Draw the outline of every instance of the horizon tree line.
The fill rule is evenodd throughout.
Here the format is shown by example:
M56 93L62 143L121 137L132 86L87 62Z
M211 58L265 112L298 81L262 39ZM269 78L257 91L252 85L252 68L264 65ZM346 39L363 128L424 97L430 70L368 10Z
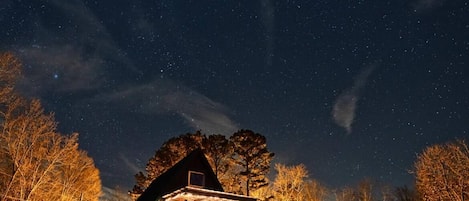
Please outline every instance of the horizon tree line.
M400 187L393 187L366 177L357 183L355 187L345 186L338 189L330 189L320 182L309 176L306 167L302 164L295 165L275 164L274 168L276 172L274 180L270 181L266 176L271 165L273 153L268 152L265 137L250 130L240 130L228 138L219 134L206 136L199 131L168 139L149 161L146 168L147 173L140 172L135 176L137 183L130 193L136 199L141 192L159 175L185 156L189 152L200 147L203 151L226 192L247 195L255 197L261 201L285 201L289 200L306 201L334 200L339 201L433 201L448 200L463 201L469 199L469 152L467 144L462 140L457 140L443 144L437 144L426 147L417 157L413 168L409 173L415 176L415 187L404 186ZM257 149L262 150L254 153L262 153L257 166L245 165L247 160L251 161L259 156L250 152ZM263 169L262 174L254 175L247 173L252 172L252 167Z

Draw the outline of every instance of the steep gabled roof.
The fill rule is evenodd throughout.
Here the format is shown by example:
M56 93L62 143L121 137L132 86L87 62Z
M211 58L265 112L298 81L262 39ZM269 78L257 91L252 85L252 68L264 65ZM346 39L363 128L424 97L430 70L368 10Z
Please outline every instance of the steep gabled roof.
M138 199L138 201L154 201L166 194L170 193L178 189L188 186L188 175L189 171L194 171L199 172L204 174L205 180L203 188L223 192L223 189L211 167L202 150L200 149L196 149L189 154L169 169L154 180L149 186L141 195Z

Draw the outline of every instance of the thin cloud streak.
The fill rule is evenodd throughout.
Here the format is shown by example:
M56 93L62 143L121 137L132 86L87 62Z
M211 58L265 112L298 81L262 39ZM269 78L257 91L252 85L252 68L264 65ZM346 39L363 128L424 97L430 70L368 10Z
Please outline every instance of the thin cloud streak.
M345 129L347 134L352 134L352 125L356 117L357 103L360 97L360 92L366 84L368 78L375 68L375 65L371 65L360 72L356 78L353 86L340 94L337 98L334 104L332 112L332 117L335 123L339 126Z
M134 174L138 172L143 172L144 170L145 169L139 168L137 164L131 162L129 158L124 155L123 153L119 153L119 157L123 163L128 168L129 172L129 173Z
M127 108L132 108L133 111L144 114L157 115L175 113L185 120L186 124L196 130L200 129L208 133L230 134L238 130L237 124L228 117L228 108L189 88L167 79L160 79L148 84L128 87L114 93L102 95L95 98L95 101L103 101L121 105Z
M193 128L198 130L200 129L210 133L225 134L230 134L238 129L236 125L226 114L227 109L222 105L213 101L205 96L194 91L186 92L179 91L165 95L163 100L166 107L176 112L185 119L188 124Z

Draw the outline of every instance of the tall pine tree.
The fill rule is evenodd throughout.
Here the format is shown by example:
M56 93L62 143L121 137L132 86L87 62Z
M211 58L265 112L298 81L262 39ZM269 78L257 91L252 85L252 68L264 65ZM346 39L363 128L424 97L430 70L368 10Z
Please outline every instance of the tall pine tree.
M235 155L232 157L234 163L242 167L241 171L238 173L244 177L245 185L245 193L248 197L250 190L255 190L268 185L268 181L266 176L270 168L270 164L274 154L268 151L267 146L267 142L265 136L254 132L250 130L239 130L230 137L231 142L233 143Z

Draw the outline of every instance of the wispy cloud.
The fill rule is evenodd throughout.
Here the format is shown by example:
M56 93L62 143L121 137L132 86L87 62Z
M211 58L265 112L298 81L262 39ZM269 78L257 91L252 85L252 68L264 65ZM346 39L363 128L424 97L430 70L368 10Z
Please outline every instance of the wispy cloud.
M177 92L168 94L164 96L164 103L167 104L167 108L169 108L176 112L185 119L188 124L192 127L196 129L201 129L209 133L230 134L238 129L236 124L228 117L227 113L227 109L222 105L218 103L213 101L205 96L196 92L192 91L188 93L179 91Z
M98 19L91 10L90 11L82 1L75 0L67 1L59 1L55 0L43 5L45 7L52 7L61 11L60 18L73 19L72 23L60 24L53 26L47 25L43 18L36 18L36 26L30 28L35 32L34 40L29 44L17 46L17 51L21 57L25 66L25 77L24 82L26 90L37 95L46 91L61 91L72 92L78 90L87 90L100 88L105 83L107 78L104 72L108 62L118 63L132 71L137 71L127 57L123 54L115 43L105 27Z
M120 159L125 165L128 169L130 173L134 174L141 171L143 172L144 171L141 167L140 169L137 164L133 162L131 162L131 160L122 153L119 153L119 157Z
M137 112L145 114L162 114L175 113L184 119L187 125L195 129L200 129L208 133L230 134L238 129L237 124L229 118L229 111L226 107L191 89L171 80L163 79L158 79L148 84L129 87L113 93L101 95L95 98L99 101L107 101L114 104L123 104L127 107Z
M352 125L356 116L357 103L360 97L360 92L366 84L368 78L375 68L375 65L371 65L361 71L355 79L354 85L351 88L347 89L338 96L334 104L332 112L332 116L334 120L337 125L344 128L348 134L352 133Z
M54 0L43 5L62 11L59 17L74 19L73 23L59 24L54 27L46 26L47 23L38 18L34 31L35 35L35 43L19 46L17 50L20 54L25 64L25 78L23 84L24 91L32 95L40 96L44 93L55 91L72 93L80 90L101 91L110 91L106 86L110 78L109 72L116 68L123 68L136 74L141 74L126 54L122 53L105 26L83 2L78 0L62 1ZM158 79L148 84L136 85L125 87L125 83L113 87L118 88L104 95L97 95L96 101L110 101L131 108L137 112L155 114L177 113L191 128L200 129L210 133L231 133L237 130L238 126L228 116L229 112L224 106L193 90L170 79ZM139 17L138 31L152 32L154 25Z
M354 120L355 116L355 112L357 105L358 97L359 99L358 94L357 94L350 90L347 90L338 96L335 103L333 107L333 111L332 112L333 118L336 124L342 127L346 130L347 134L350 134L352 131L352 124Z
M25 75L26 77L23 82L24 90L30 93L38 93L51 90L58 91L66 91L85 90L99 87L101 83L98 76L101 75L101 66L104 61L99 57L85 57L81 56L81 51L75 47L70 45L58 45L56 46L50 46L46 47L36 46L30 48L22 49L23 60L26 65Z

